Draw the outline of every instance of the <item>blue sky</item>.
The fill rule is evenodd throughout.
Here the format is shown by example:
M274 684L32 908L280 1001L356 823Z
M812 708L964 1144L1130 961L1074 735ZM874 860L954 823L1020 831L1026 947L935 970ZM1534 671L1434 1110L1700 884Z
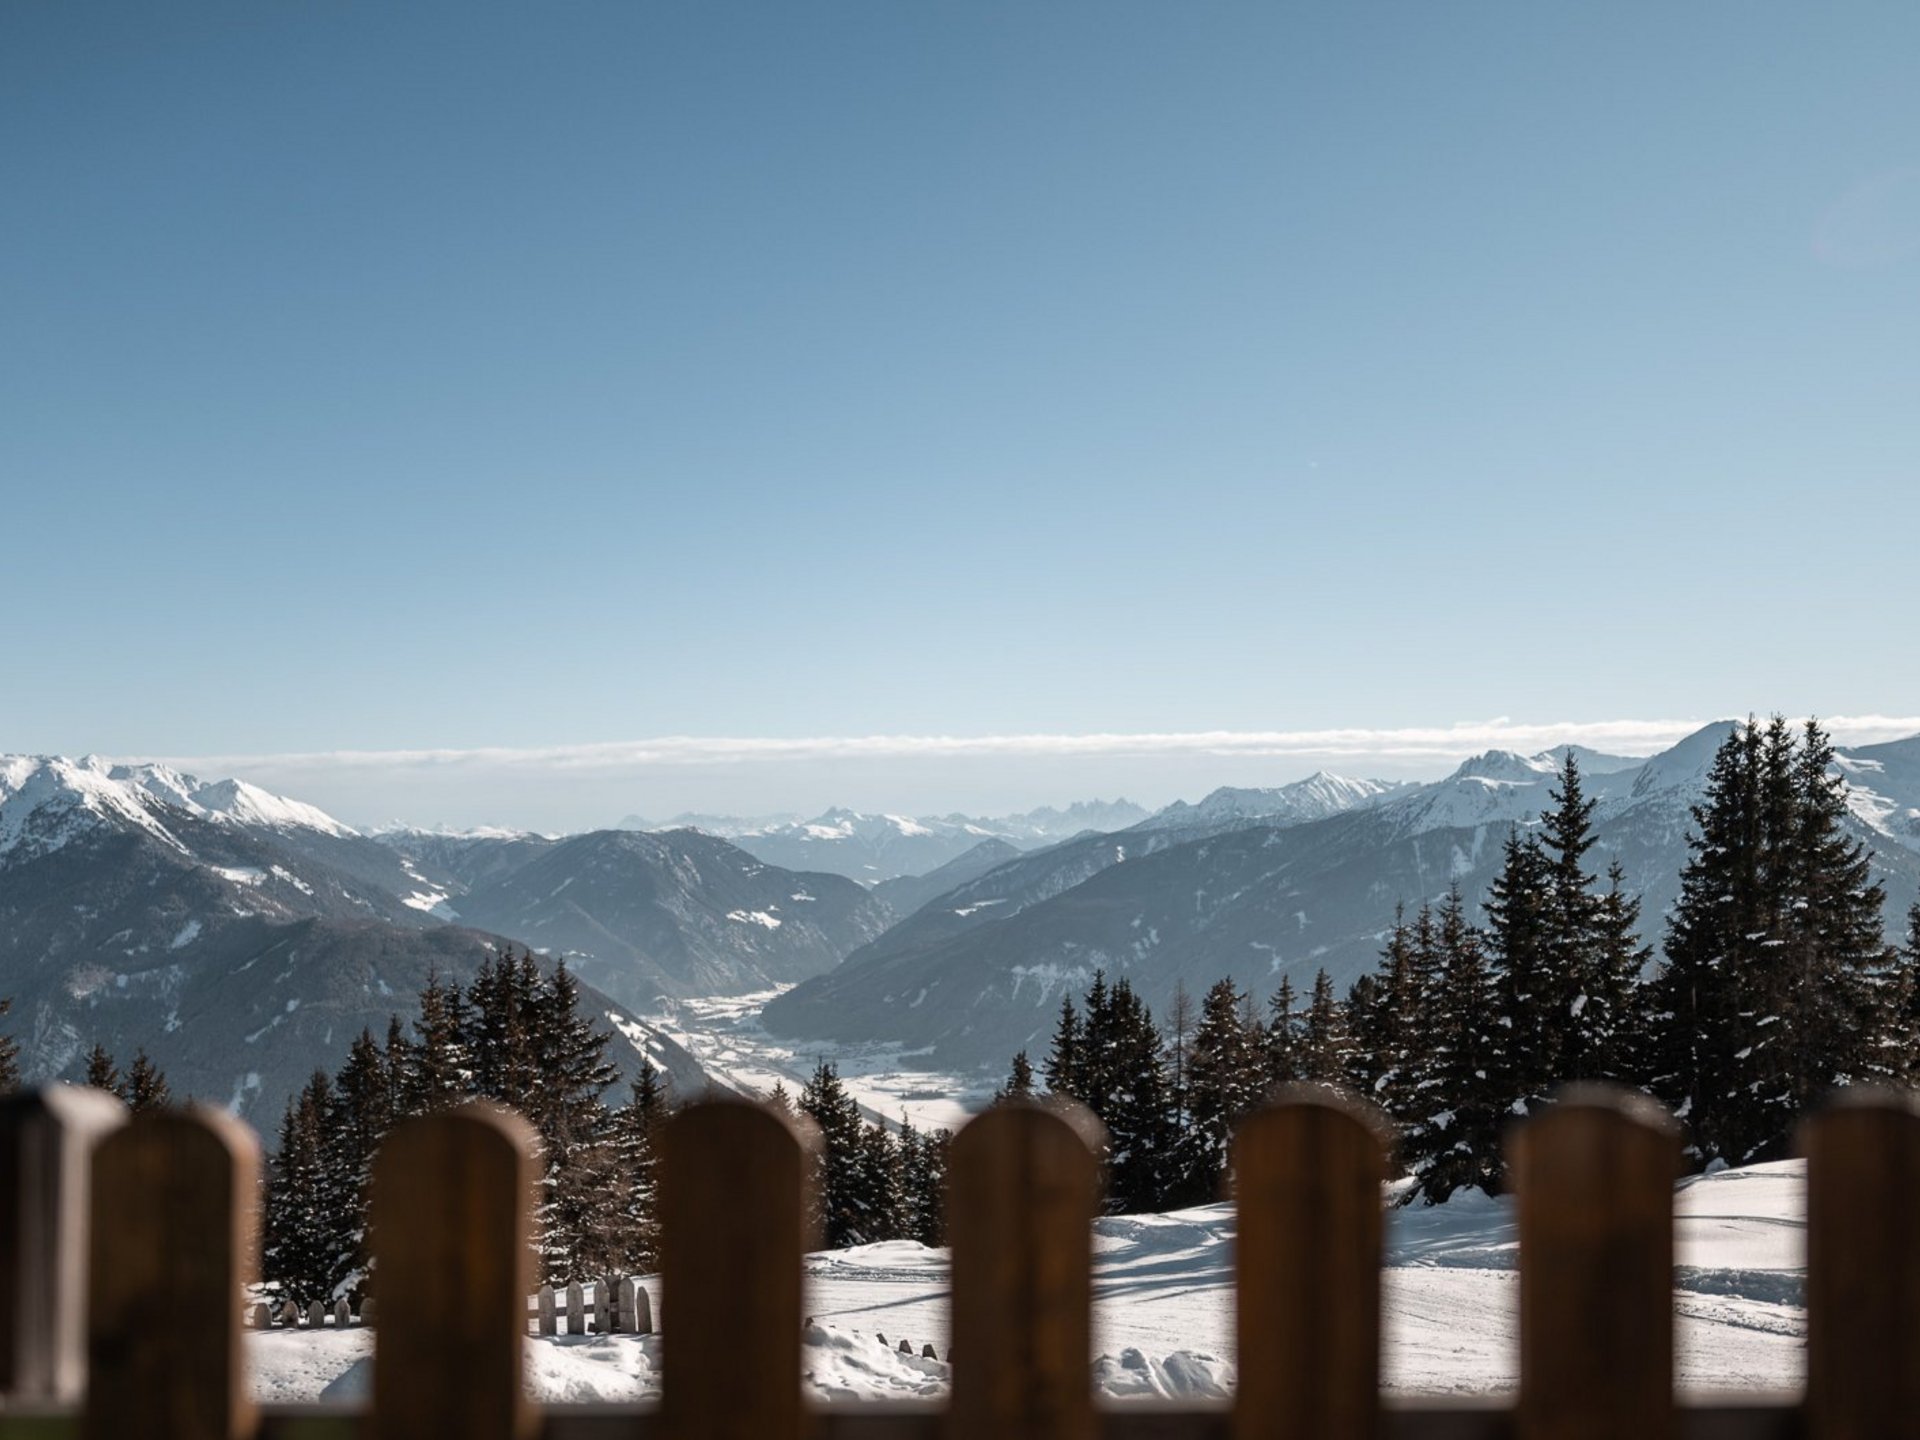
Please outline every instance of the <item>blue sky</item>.
M1373 5L70 6L24 2L0 13L0 608L7 638L0 749L239 758L346 751L533 750L660 737L993 736L1703 719L1752 709L1917 716L1920 504L1920 7ZM1285 777L1321 762L1292 755L1179 770L852 765L646 766L543 813L536 780L511 800L526 823L583 823L588 811L863 803L927 809ZM509 795L469 776L431 818L466 819ZM320 766L307 793L363 813L386 792L329 790Z

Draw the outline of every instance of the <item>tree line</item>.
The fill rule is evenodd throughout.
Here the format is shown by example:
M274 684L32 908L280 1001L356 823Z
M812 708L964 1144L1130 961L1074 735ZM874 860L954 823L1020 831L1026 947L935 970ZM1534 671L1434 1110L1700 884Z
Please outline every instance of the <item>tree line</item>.
M645 1057L621 1104L605 1099L619 1072L606 1055L610 1038L578 1011L578 985L563 963L544 971L525 950L490 957L467 988L433 977L421 992L411 1026L393 1016L383 1043L364 1030L335 1074L318 1071L287 1107L267 1169L263 1278L300 1303L368 1289L367 1199L373 1159L384 1136L399 1120L479 1098L511 1105L529 1120L539 1140L541 1177L535 1228L538 1272L549 1285L658 1268L657 1138L675 1099ZM822 1062L796 1100L777 1085L772 1103L812 1119L822 1138L813 1221L830 1248L900 1238L940 1243L947 1134L923 1134L903 1119L897 1133L865 1119L830 1064Z
M610 1105L605 1098L620 1074L606 1053L611 1038L578 1011L578 985L563 963L544 971L527 951L490 956L467 987L430 976L410 1026L393 1016L383 1043L363 1029L337 1073L319 1070L288 1103L266 1171L263 1277L300 1304L369 1288L366 1204L373 1160L382 1139L401 1120L479 1098L511 1105L529 1121L538 1137L540 1173L536 1231L537 1271L546 1284L652 1270L656 1260L654 1137L667 1101L659 1073L645 1058L622 1103Z
M1814 721L1796 729L1778 718L1737 726L1717 752L1692 820L1679 900L1666 920L1660 957L1639 941L1640 900L1627 892L1618 862L1599 877L1590 865L1595 805L1569 752L1538 825L1508 834L1499 871L1474 917L1459 889L1394 920L1375 968L1340 996L1323 969L1304 1003L1285 979L1263 1009L1226 978L1205 992L1196 1022L1184 990L1177 991L1163 1029L1127 981L1096 974L1079 1007L1067 996L1039 1077L1025 1053L1016 1056L1003 1094L1031 1095L1039 1087L1086 1103L1106 1125L1110 1209L1159 1210L1218 1198L1234 1124L1281 1082L1318 1081L1370 1099L1396 1123L1409 1200L1440 1201L1460 1188L1502 1189L1502 1131L1571 1080L1607 1080L1640 1088L1662 1100L1686 1126L1693 1165L1753 1163L1785 1154L1795 1119L1832 1086L1920 1080L1920 905L1909 915L1904 946L1889 945L1869 850L1846 829L1845 784L1834 774L1831 741Z

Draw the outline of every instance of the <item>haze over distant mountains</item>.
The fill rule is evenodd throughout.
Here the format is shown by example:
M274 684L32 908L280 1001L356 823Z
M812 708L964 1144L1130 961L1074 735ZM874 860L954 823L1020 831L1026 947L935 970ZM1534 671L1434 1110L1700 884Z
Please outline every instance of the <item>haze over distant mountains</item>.
M1530 824L1546 802L1561 755L1488 751L1436 782L1413 784L1319 774L1272 789L1227 788L1151 813L1119 800L1004 816L911 818L831 810L811 820L686 817L699 825L541 836L502 829L460 834L403 828L363 835L314 807L232 779L209 782L158 766L27 756L0 757L0 994L16 1001L6 1021L30 1074L76 1076L95 1040L125 1058L144 1045L185 1091L266 1115L317 1065L336 1066L353 1034L407 1012L430 970L464 978L499 944L520 943L574 966L629 1068L643 1049L683 1087L705 1083L693 1059L638 1017L663 999L787 988L764 1012L770 1030L811 1043L886 1041L922 1051L933 1066L1003 1065L1013 1049L1042 1045L1060 999L1101 969L1127 973L1157 1009L1180 981L1197 990L1224 974L1264 994L1285 974L1303 986L1321 966L1343 984L1370 966L1395 906L1435 898L1454 882L1478 900L1510 826ZM1577 752L1599 810L1597 867L1617 857L1645 897L1648 938L1673 897L1692 805L1725 724L1645 760ZM1839 751L1855 828L1875 846L1891 925L1920 892L1920 737Z
M724 838L767 862L789 868L829 871L871 884L901 876L918 876L951 862L989 838L1026 850L1089 831L1114 831L1148 818L1148 810L1126 800L1077 802L1063 809L1046 807L1019 814L982 819L958 814L923 817L863 813L835 807L807 821L788 816L755 819L687 814L660 825L629 815L619 828L650 831L690 828Z

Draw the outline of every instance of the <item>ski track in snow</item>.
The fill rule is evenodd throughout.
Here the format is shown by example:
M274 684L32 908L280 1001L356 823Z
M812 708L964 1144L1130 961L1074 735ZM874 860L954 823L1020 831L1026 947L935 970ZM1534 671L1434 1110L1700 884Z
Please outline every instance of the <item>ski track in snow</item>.
M1683 1390L1788 1390L1799 1386L1804 1368L1804 1188L1801 1162L1784 1162L1691 1179L1676 1194L1676 1375ZM1094 1385L1109 1400L1219 1397L1231 1393L1232 1379L1232 1211L1218 1204L1175 1213L1104 1218L1095 1224ZM1512 1390L1517 1381L1517 1251L1510 1203L1473 1194L1443 1206L1389 1211L1387 1266L1383 1281L1385 1382L1396 1393L1479 1394ZM802 1366L811 1395L824 1400L932 1398L945 1393L949 1367L918 1353L928 1342L947 1355L947 1252L899 1240L808 1256ZM658 1394L660 1337L582 1336L527 1341L529 1389L549 1402L636 1399ZM354 1399L367 1394L371 1331L248 1333L254 1392L263 1400ZM904 1337L915 1349L910 1357L894 1349Z

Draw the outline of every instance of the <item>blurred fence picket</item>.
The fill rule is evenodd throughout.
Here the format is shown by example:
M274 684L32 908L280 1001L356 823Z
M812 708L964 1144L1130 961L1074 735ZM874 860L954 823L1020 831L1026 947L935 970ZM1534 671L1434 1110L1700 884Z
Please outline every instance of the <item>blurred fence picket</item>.
M1380 1277L1383 1238L1381 1186L1386 1176L1384 1126L1377 1114L1312 1087L1294 1087L1239 1126L1232 1155L1237 1212L1236 1269L1238 1380L1233 1411L1232 1440L1316 1440L1327 1435L1373 1440L1379 1425Z
M962 1128L950 1146L949 1236L952 1249L952 1345L955 1358L949 1414L950 1434L1009 1440L1092 1440L1095 1428L1091 1386L1091 1226L1099 1204L1099 1123L1080 1106L1012 1103L990 1109ZM685 1322L677 1312L670 1336Z
M662 1295L672 1308L674 1323L665 1336L661 1421L670 1440L800 1440L806 1421L801 1400L799 1346L803 1255L811 1246L808 1194L819 1155L819 1139L811 1124L769 1106L715 1099L688 1107L668 1118L661 1131Z
M524 1396L526 1334L651 1333L656 1318L648 1289L631 1276L531 1290L534 1133L511 1112L479 1103L401 1124L376 1157L370 1232L381 1302L370 1407L272 1407L258 1418L246 1396L241 1327L349 1325L347 1302L242 1301L254 1253L259 1155L252 1133L223 1114L189 1108L126 1119L115 1103L59 1088L0 1104L1 1440L408 1440L433 1433L473 1440L689 1440L1920 1440L1920 1103L1908 1092L1850 1091L1808 1121L1807 1395L1674 1399L1673 1184L1680 1162L1679 1127L1648 1100L1616 1090L1580 1088L1515 1128L1510 1155L1520 1239L1520 1395L1461 1402L1383 1400L1379 1380L1384 1131L1377 1114L1320 1090L1293 1089L1247 1119L1233 1140L1239 1385L1233 1403L1096 1408L1091 1392L1091 1223L1098 1204L1100 1128L1078 1107L1020 1102L993 1108L961 1130L950 1151L953 1380L945 1405L810 1408L803 1402L798 1337L819 1141L809 1125L769 1106L715 1099L679 1111L661 1131L662 1290L675 1301L660 1405L533 1406ZM915 1344L898 1336L886 1348L912 1357Z
M252 1430L253 1408L245 1379L239 1298L256 1255L260 1157L254 1133L224 1112L193 1107L145 1113L104 1137L94 1151L87 1296L88 1380L80 1421L83 1440L239 1440Z
M1909 1440L1920 1432L1920 1106L1912 1094L1877 1090L1846 1092L1803 1127L1802 1145L1808 1157L1808 1367L1806 1408L1809 1440Z
M58 1084L0 1100L0 1289L0 1396L50 1402L78 1400L85 1378L86 1227L94 1147L128 1118L124 1105L102 1091Z
M1568 1090L1546 1111L1515 1131L1510 1167L1516 1194L1521 1267L1521 1390L1517 1415L1519 1440L1671 1440L1673 1424L1673 1188L1682 1171L1680 1131L1662 1109L1646 1098L1620 1089L1584 1086Z
M374 1363L372 1440L411 1440L437 1433L469 1440L530 1440L538 1421L523 1388L525 1297L531 1285L531 1220L535 1195L537 1138L523 1118L496 1105L474 1102L406 1121L395 1128L374 1161L370 1219L371 1247L381 1295Z

